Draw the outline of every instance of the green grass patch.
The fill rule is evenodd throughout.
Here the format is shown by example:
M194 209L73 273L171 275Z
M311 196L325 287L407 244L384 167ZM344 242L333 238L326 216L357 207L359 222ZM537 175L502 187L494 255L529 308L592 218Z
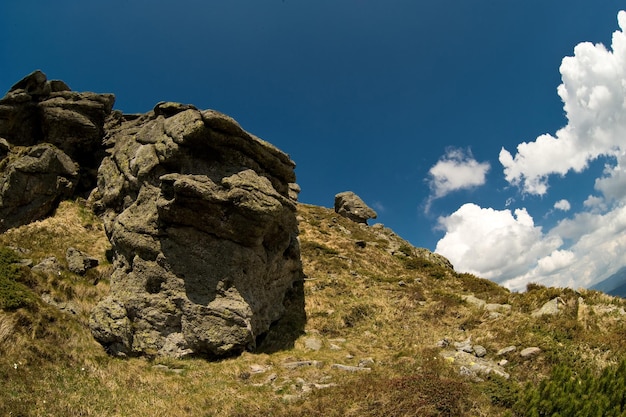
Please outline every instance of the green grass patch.
M30 307L36 304L36 300L32 292L27 286L20 282L27 272L22 269L25 268L18 264L19 258L11 249L4 247L0 247L0 309L7 310L15 310L24 307Z

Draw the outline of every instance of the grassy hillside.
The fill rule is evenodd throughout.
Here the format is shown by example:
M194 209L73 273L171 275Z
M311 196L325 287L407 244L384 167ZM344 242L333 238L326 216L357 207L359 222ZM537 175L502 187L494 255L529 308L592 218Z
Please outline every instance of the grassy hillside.
M64 202L52 218L0 234L0 415L14 416L294 416L484 416L531 415L542 407L538 399L567 398L568 393L554 390L554 381L582 379L586 381L617 380L625 372L626 340L624 301L595 291L548 288L531 284L527 293L512 293L486 280L451 270L442 259L411 245L381 226L365 227L341 218L327 208L299 205L300 235L304 272L304 300L293 300L289 315L274 326L257 351L211 363L202 359L110 358L91 337L88 327L89 310L108 292L108 245L100 220L79 202ZM53 255L65 266L65 252L70 245L99 258L101 264L82 278L63 269L55 273L32 272L23 259L35 264ZM468 363L455 356L455 344L468 340L475 348L479 345L485 348L485 357ZM466 371L483 360L500 368L509 378ZM555 315L531 314L556 297L559 310ZM608 391L605 402L615 408L612 390L597 383L587 390ZM519 352L528 347L540 348L536 354L523 358ZM516 350L497 356L498 350L515 345ZM296 313L304 301L306 318Z

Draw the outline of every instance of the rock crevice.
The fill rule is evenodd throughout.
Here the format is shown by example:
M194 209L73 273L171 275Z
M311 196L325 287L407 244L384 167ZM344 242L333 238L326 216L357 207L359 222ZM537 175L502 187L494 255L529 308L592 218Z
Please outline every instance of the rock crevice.
M192 106L175 103L159 103L151 113L130 119L120 115L104 141L111 146L98 174L98 186L89 199L102 215L116 255L111 294L97 306L90 323L95 337L115 354L156 354L182 356L192 353L220 356L254 348L256 342L283 313L285 296L295 283L302 279L294 201L290 193L295 181L294 164L286 154L243 130L233 119L214 111L200 111Z

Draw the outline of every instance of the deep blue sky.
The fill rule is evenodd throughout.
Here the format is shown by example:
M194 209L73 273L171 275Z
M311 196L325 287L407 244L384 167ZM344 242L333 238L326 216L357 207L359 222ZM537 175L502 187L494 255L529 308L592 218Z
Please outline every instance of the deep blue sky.
M504 146L514 157L517 145L556 131L569 123L556 87L561 83L560 63L581 42L603 43L610 50L612 32L619 30L617 15L623 4L616 0L484 0L414 1L325 0L133 1L83 2L67 0L45 1L9 0L0 4L0 90L4 91L28 73L40 68L52 79L63 79L75 91L111 92L117 96L116 108L128 113L145 112L162 100L184 102L221 111L235 118L247 130L279 147L296 161L301 202L331 207L336 193L352 189L379 212L379 220L416 245L434 250L446 233L463 241L462 232L444 221L468 202L497 213L524 209L534 220L534 240L544 242L559 231L562 244L543 245L533 258L512 271L493 266L468 263L456 249L442 243L437 247L459 267L505 283L535 269L529 280L566 285L586 285L626 265L624 246L619 246L608 261L574 283L552 276L553 268L537 272L540 258L554 259L587 234L568 234L555 227L584 210L583 202L594 192L594 182L610 158L591 158L584 173L550 176L550 192L538 195L506 180L498 155ZM461 164L489 164L489 171L473 186L463 185L435 196L437 188L429 171L441 160L454 160L455 151ZM505 253L480 252L480 257L516 258L526 243L522 243ZM515 240L516 230L505 226L488 234ZM569 202L570 210L554 210L553 205L563 198ZM472 222L496 224L486 211ZM600 215L622 205L614 201ZM467 212L459 218L469 222Z

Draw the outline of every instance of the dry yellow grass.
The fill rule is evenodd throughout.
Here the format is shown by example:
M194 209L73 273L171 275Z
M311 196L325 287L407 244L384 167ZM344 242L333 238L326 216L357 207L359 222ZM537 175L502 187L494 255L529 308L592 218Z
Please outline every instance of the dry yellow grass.
M266 346L238 357L211 362L198 358L181 360L133 358L111 359L91 337L88 327L89 310L108 292L106 251L109 247L99 220L79 203L64 202L52 218L1 234L0 244L30 249L29 257L36 261L53 255L62 260L69 245L100 258L99 282L65 273L58 277L36 275L30 285L35 294L52 293L60 301L73 303L78 314L71 314L41 302L34 308L0 313L0 415L43 416L158 416L320 416L503 415L508 409L492 401L491 388L503 390L545 377L555 363L565 361L602 365L615 362L625 355L624 318L617 312L593 306L624 306L625 302L593 292L538 288L526 294L511 294L489 282L441 268L418 258L401 239L381 228L363 227L340 217L327 208L299 205L303 266L307 278L304 284L306 320L303 333L291 345L280 338L279 329L291 329L289 321L301 318L288 316L269 333ZM476 383L466 379L439 357L435 343L444 338L457 342L471 336L473 341L486 347L490 354L507 345L542 347L543 355L531 361L510 357L511 381ZM531 318L529 312L557 294L566 302L563 313L553 318ZM510 303L511 313L492 319L487 311L463 300L462 296L472 294L492 303ZM333 368L333 364L357 366L362 360L372 371L348 372ZM291 368L284 365L298 361L311 361L308 365ZM323 345L317 350L306 347L312 338ZM580 310L577 297L583 297L587 306Z

